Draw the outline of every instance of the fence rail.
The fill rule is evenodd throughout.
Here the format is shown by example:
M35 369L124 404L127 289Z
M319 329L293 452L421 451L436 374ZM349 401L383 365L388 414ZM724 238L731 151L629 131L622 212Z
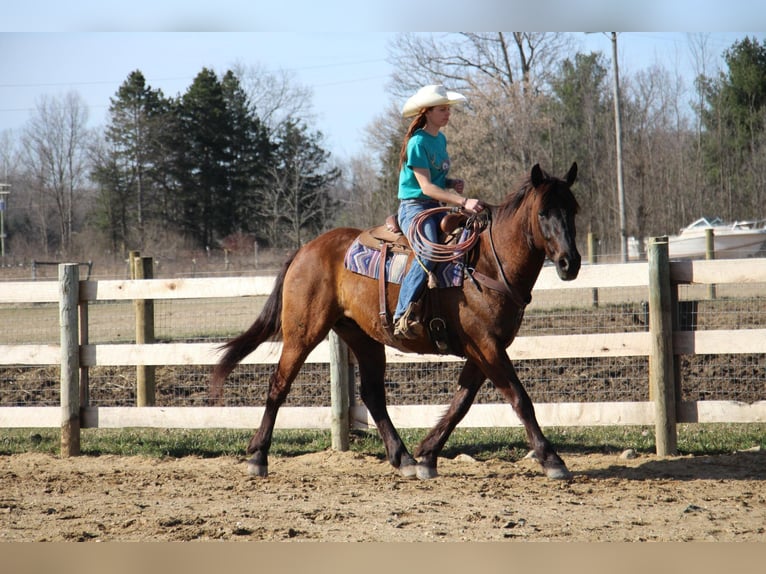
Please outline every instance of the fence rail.
M513 360L589 357L649 356L650 401L583 403L536 403L537 418L543 426L655 425L659 455L675 451L675 430L677 422L766 422L766 401L747 403L731 401L680 401L675 360L686 354L766 354L766 329L707 331L685 331L672 324L680 285L734 285L766 283L766 259L683 261L667 261L667 243L659 240L651 242L648 262L583 266L577 281L561 283L552 268L544 268L535 287L536 296L561 290L625 288L625 296L649 301L649 330L642 332L518 337L508 351ZM273 288L274 277L251 277L80 281L78 264L61 264L58 281L0 282L0 304L59 302L61 344L0 345L0 365L58 365L61 369L61 407L0 407L0 428L62 426L62 455L79 454L79 428L159 427L164 428L248 428L260 419L263 407L90 407L80 384L87 385L87 368L98 366L187 365L212 365L218 361L218 345L206 343L92 344L87 339L88 304L106 301L224 298L267 296ZM348 403L348 384L341 383L330 407L282 407L277 428L332 428L341 446L349 427L375 426L364 407ZM459 426L468 427L519 426L511 408L503 404L476 404ZM444 410L444 405L391 405L391 418L399 428L432 426ZM331 364L332 379L348 379L352 359L339 364L332 349L339 343L332 337L314 350L306 362ZM388 363L457 362L459 358L439 355L408 355L386 348ZM274 364L278 358L279 342L264 344L244 360L244 364Z

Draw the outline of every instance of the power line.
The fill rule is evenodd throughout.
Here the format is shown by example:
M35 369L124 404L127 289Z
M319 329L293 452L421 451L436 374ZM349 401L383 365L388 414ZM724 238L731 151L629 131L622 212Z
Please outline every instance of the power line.
M83 81L61 82L17 83L0 83L0 88L34 88L49 87L102 85L117 84L125 81L125 79L120 80L99 80ZM302 66L284 69L284 71L291 72L297 72L310 70L336 68L345 66L364 65L385 62L385 59L375 59L373 60L361 60ZM179 76L181 77L147 78L146 80L149 84L153 83L175 81L189 81L193 80L194 76ZM367 79L376 79L374 78L364 78Z

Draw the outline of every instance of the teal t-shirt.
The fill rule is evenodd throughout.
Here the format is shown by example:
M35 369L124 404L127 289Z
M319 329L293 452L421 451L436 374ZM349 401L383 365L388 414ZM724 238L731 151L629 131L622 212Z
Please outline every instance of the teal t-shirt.
M447 151L447 139L441 131L435 136L421 129L413 134L407 143L407 159L400 172L398 196L399 199L428 199L422 191L413 172L413 168L425 168L429 170L431 182L440 187L446 188L446 180L450 165L450 161Z

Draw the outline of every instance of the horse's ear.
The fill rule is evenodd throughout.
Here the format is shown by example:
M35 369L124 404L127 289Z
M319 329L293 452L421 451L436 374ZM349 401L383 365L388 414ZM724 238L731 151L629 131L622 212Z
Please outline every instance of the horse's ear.
M535 188L542 184L544 180L544 176L541 168L540 167L539 163L534 165L531 171L531 183Z
M567 184L570 186L575 182L577 174L578 168L577 163L574 161L566 177Z

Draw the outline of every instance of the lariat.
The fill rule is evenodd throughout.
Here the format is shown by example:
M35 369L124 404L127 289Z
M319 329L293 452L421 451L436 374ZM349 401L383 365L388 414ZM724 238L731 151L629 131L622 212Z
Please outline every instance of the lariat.
M489 214L483 215L484 211L470 215L464 223L456 241L432 242L425 236L424 229L426 220L435 214L444 212L453 213L461 212L461 208L443 207L437 207L422 211L415 216L406 235L415 254L415 260L427 274L429 288L435 288L437 284L436 277L424 264L423 260L439 263L451 262L460 259L475 247L483 230L487 224Z
M448 212L456 213L459 209L448 207L437 207L421 211L414 217L408 230L407 237L413 250L418 258L438 263L454 261L461 258L475 247L479 239L480 234L486 225L485 218L480 218L478 213L468 217L456 242L442 243L429 241L424 232L424 227L427 219L437 213Z

